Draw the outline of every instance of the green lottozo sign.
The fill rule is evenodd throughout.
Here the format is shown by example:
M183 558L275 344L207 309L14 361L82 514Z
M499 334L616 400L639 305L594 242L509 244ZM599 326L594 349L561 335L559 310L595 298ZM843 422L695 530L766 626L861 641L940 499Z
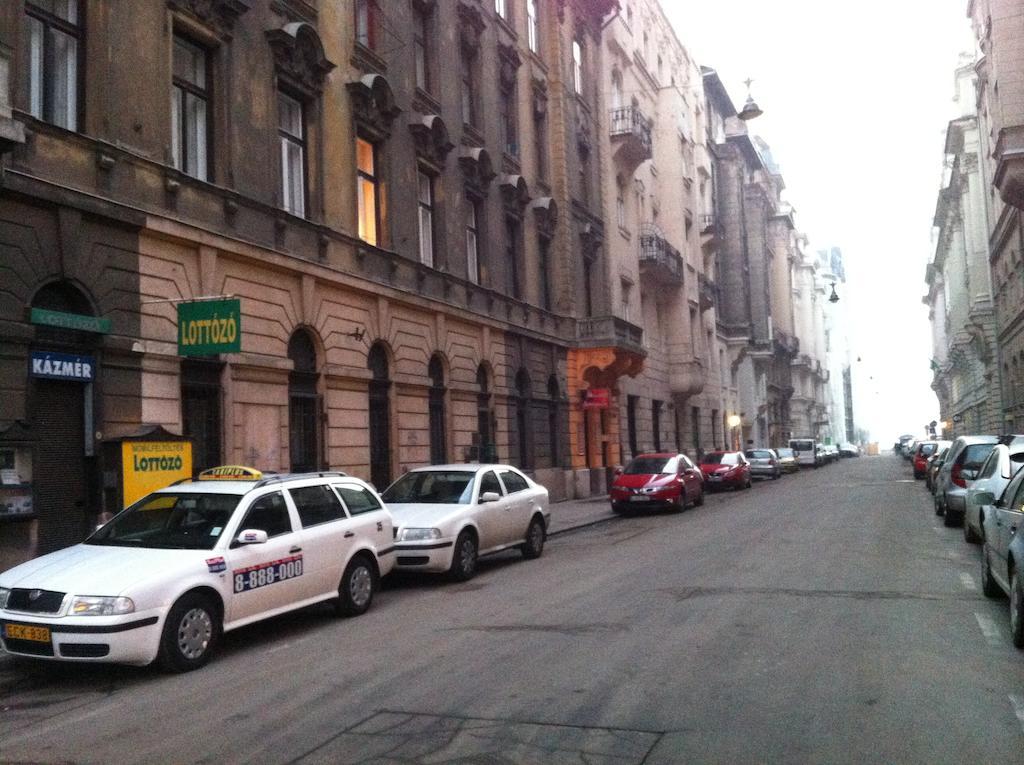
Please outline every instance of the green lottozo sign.
M235 299L179 303L178 308L178 351L181 356L207 355L223 353L236 353L241 351L240 301Z
M85 315L68 313L38 308L32 308L30 312L30 322L34 324L102 334L108 334L111 330L111 323L110 319Z

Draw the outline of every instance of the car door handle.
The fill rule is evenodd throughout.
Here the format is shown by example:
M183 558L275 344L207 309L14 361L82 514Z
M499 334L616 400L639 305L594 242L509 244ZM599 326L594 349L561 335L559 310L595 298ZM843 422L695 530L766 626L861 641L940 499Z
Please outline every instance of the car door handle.
M297 553L302 551L302 547L300 546L294 546L288 551L291 553Z
M346 538L351 538L355 536L354 532L350 531L348 531L343 535L345 539Z

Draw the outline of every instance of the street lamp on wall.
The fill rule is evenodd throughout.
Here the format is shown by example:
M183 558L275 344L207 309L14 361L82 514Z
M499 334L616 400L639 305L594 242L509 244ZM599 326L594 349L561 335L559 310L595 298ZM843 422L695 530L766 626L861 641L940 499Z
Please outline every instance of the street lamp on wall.
M746 102L743 108L738 114L739 119L746 121L757 118L763 114L763 112L754 100L750 91L753 80L749 78L745 81L747 87L748 95Z
M735 414L727 416L727 424L730 429L732 446L734 450L739 450L739 433L738 431L742 423L742 419L740 415Z
M831 282L831 293L828 299L830 303L836 304L840 299L836 291L836 286L835 282Z

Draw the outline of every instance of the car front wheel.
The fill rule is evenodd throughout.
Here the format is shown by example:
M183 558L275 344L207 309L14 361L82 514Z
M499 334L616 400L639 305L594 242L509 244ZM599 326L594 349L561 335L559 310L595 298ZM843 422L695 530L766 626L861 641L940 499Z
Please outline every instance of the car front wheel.
M158 661L165 670L179 673L198 669L206 664L219 639L221 630L218 611L210 598L198 593L188 593L177 601L168 614L161 637Z
M705 488L702 486L697 497L694 502L694 506L699 507L703 505L705 501Z
M365 555L361 554L351 560L342 576L338 589L338 598L336 602L336 611L339 616L357 616L363 614L369 609L378 586L378 577L375 568Z
M453 556L448 575L455 581L466 581L472 578L476 572L478 553L476 538L470 531L464 530L458 536L454 545Z
M1011 574L1010 583L1010 618L1011 638L1016 648L1024 648L1024 581L1015 569Z
M535 516L531 521L527 531L525 541L520 547L523 557L527 559L535 559L541 557L543 551L546 538L546 530L543 522L540 517Z

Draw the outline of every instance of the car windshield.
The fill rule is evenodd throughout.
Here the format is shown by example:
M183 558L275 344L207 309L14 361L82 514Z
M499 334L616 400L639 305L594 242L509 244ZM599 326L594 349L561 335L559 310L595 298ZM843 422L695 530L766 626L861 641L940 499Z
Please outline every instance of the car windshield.
M796 450L803 451L810 451L814 449L814 443L809 440L804 441L791 441L790 443L792 448Z
M240 496L233 494L206 494L183 492L179 493L156 493L148 496L126 509L88 538L85 544L168 549L213 549L240 500Z
M738 464L737 453L712 453L705 456L702 461L705 464L713 464L734 465Z
M657 457L640 457L632 460L625 469L624 473L628 475L642 475L667 474L676 472L676 460L673 458Z
M770 459L772 455L769 451L765 450L749 450L744 453L748 459Z
M925 456L926 457L932 455L936 450L938 444L932 443L924 443L919 448L921 456Z
M790 458L794 456L794 451L789 448L779 448L777 451L778 456L781 458Z
M472 491L474 472L468 471L427 471L408 472L390 486L381 496L386 503L405 504L470 504L472 500Z

